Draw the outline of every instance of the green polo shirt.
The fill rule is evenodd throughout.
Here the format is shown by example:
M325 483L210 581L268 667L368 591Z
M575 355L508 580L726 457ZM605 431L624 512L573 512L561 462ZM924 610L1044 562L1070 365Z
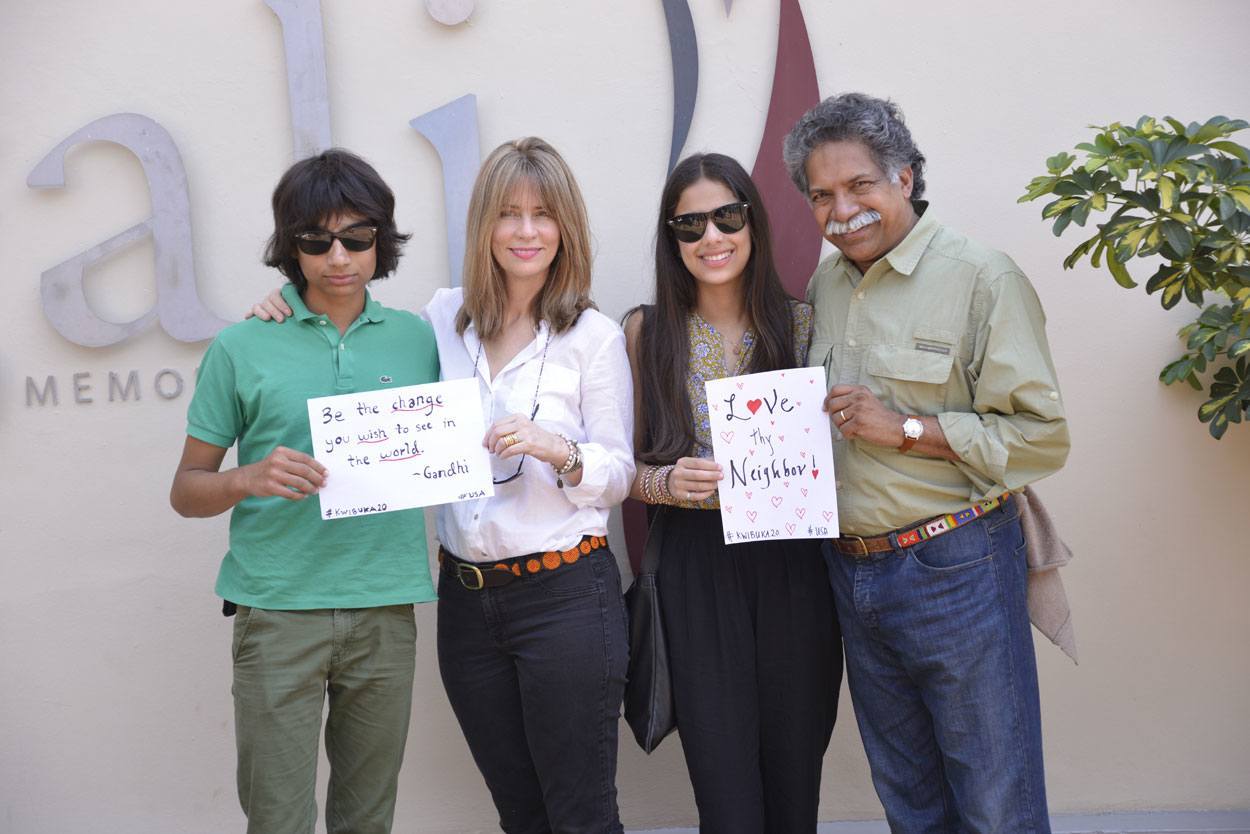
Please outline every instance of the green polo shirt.
M905 414L936 415L957 463L841 437L834 426L834 454L840 522L843 533L874 535L965 508L975 501L1018 489L1058 470L1067 458L1069 438L1057 381L1045 334L1043 311L1030 282L1011 259L939 224L922 202L920 219L903 241L863 273L839 253L821 263L807 289L816 313L808 364L825 366L830 384L866 385L889 409Z
M362 313L342 336L328 317L310 312L289 283L282 294L295 313L281 324L249 319L221 330L203 357L188 414L188 436L227 449L237 441L239 466L262 460L278 445L313 454L306 401L311 398L438 381L438 352L430 325L414 314L384 307L368 296ZM415 509L330 520L320 518L320 501L313 496L298 502L279 497L247 497L232 510L229 547L221 566L215 590L223 599L254 607L285 610L371 607L433 600L435 595L429 574L423 510Z

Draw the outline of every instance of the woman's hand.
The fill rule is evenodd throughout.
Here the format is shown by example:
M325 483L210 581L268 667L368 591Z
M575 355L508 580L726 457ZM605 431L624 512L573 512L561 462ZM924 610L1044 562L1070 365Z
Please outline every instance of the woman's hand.
M547 431L522 414L512 414L498 421L490 427L484 440L485 447L502 459L528 455L549 464L558 469L564 465L569 455L569 444L560 436Z
M293 311L283 298L280 287L271 291L263 300L256 304L245 314L245 318L255 317L263 321L273 321L277 323L283 322L285 318L292 315Z
M711 459L692 457L684 457L679 459L668 476L668 489L673 498L679 501L698 502L705 500L715 492L719 482L723 477L723 468Z

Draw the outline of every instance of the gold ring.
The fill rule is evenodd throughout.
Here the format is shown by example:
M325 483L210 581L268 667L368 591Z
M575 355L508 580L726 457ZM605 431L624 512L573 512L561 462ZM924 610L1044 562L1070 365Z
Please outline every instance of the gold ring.
M505 445L509 447L518 443L521 442L519 436L514 432L506 434L500 439L505 443Z
M839 410L839 414L843 422L846 422L847 420L844 410Z

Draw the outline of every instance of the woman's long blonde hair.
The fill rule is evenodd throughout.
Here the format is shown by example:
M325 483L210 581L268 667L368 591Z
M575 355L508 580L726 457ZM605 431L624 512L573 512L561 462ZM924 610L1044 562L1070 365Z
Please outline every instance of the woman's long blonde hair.
M456 318L456 330L462 335L472 321L480 339L488 339L502 331L506 299L505 275L491 253L492 231L503 209L518 188L528 183L536 189L544 206L554 219L560 232L560 245L544 284L534 300L532 312L535 322L545 321L554 333L561 333L573 325L583 310L594 306L590 299L591 269L590 237L584 200L571 171L559 153L541 138L528 137L500 144L484 162L476 180L468 210L463 280L464 303Z

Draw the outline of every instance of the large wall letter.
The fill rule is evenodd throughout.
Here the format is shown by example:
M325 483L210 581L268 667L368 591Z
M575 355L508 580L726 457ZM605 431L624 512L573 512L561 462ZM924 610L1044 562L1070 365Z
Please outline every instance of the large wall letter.
M797 0L780 0L780 16L775 69L770 102L763 135L752 175L769 212L776 265L784 286L796 298L804 298L807 284L820 259L821 233L813 219L806 198L794 187L782 160L782 145L785 136L803 114L820 100L812 50L801 9Z
M670 173L679 160L689 132L697 95L699 62L697 39L691 14L687 0L662 0L669 37L674 89L672 134L668 169Z
M265 0L266 4L278 17L282 25L295 160L317 155L332 146L322 18L319 0Z
M450 286L461 286L468 205L480 161L480 148L475 95L469 94L411 120L409 124L434 146L440 157L442 168Z
M123 146L139 157L148 185L154 213L148 219L42 273L41 283L42 306L46 317L59 333L74 343L93 348L117 343L149 327L156 319L171 337L190 343L210 338L229 323L206 310L197 293L193 262L189 202L185 172L176 146L167 132L156 122L139 114L116 114L93 121L67 138L42 159L27 178L29 188L62 188L65 184L64 157L73 146L86 141L109 141ZM157 300L155 307L136 320L121 325L98 318L87 303L83 286L85 270L96 262L150 234L154 241Z

